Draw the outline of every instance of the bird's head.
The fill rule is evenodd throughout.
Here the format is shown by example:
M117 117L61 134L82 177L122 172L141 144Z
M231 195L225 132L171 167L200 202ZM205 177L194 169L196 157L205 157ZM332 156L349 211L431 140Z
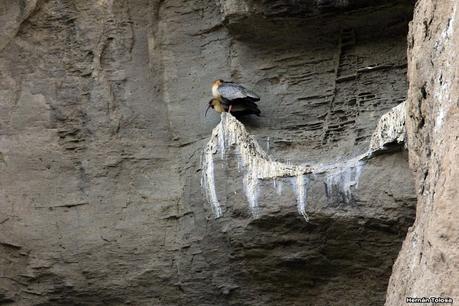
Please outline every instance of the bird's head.
M218 79L212 82L212 86L219 86L224 83L224 81L220 79Z
M216 104L220 102L216 99L212 99L208 102L208 106L206 110L205 115L205 117L207 113L210 108L212 108L213 109Z

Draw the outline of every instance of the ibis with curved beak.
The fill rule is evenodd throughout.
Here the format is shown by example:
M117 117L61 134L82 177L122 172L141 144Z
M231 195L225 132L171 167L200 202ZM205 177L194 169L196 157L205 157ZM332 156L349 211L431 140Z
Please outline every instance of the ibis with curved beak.
M254 114L259 116L261 112L255 102L259 101L260 97L252 91L239 84L232 82L226 82L222 80L217 80L212 83L212 91L213 99L210 100L205 114L206 115L208 110L211 108L220 113L225 112L229 112L235 115L243 115Z

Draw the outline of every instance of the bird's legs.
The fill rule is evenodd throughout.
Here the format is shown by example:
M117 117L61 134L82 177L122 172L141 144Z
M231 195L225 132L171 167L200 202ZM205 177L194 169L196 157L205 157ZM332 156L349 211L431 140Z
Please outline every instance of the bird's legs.
M231 113L232 105L233 104L230 104L228 112Z

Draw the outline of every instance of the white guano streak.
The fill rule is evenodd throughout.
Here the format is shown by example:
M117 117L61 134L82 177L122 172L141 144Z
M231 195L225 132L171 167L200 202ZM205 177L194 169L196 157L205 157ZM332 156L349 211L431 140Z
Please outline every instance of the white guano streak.
M231 115L223 112L221 116L221 122L214 129L212 133L211 138L204 150L203 157L202 185L206 191L206 195L212 207L216 217L220 217L222 213L222 209L218 200L216 192L213 155L216 153L220 153L221 158L224 159L225 151L232 147L236 150L238 157L238 168L244 172L243 182L245 194L250 206L251 213L256 217L258 213L259 180L296 176L311 172L310 166L304 165L291 165L275 161L263 150L257 142L246 130L242 123L241 123Z
M352 192L351 187L357 189L364 162L362 161L372 153L369 151L365 153L356 157L343 162L338 162L330 165L322 166L320 170L324 172L326 176L326 193L327 197L331 197L335 190L344 196L345 203L351 201Z
M457 43L457 35L455 35L456 22L456 18L458 2L454 1L451 16L446 25L446 27L441 34L439 39L435 42L435 48L439 56L443 56L445 60L443 66L439 71L441 72L439 77L435 77L434 88L434 96L438 103L435 103L436 107L436 115L434 127L434 131L437 133L441 133L441 132L445 119L450 111L455 102L451 97L450 93L454 90L450 87L455 86L443 78L443 75L454 75L455 64L457 61L457 53L450 50L452 46L454 47ZM439 137L435 139L443 139Z
M238 170L243 173L243 187L251 212L255 218L259 215L258 199L260 190L259 181L271 179L278 195L282 194L282 183L281 178L293 177L293 190L296 196L298 212L307 220L306 208L307 204L307 192L310 180L306 175L311 174L324 174L326 178L326 188L327 196L331 195L335 189L344 195L347 202L351 197L351 188L357 188L365 159L369 158L376 151L383 149L385 144L395 142L404 142L404 133L405 106L403 102L381 117L380 121L370 141L371 145L367 152L350 159L329 164L322 164L311 166L306 164L294 165L273 160L261 147L258 143L247 131L242 123L228 113L222 113L220 123L214 128L210 139L203 152L201 185L205 190L206 196L216 217L221 217L223 211L217 197L214 167L214 155L219 153L222 161L225 157L225 152L230 149L235 149L238 165Z
M216 217L220 217L222 214L222 210L219 202L217 196L215 181L214 168L213 154L213 150L208 150L210 151L205 152L203 156L203 173L201 181L201 185L202 185L205 191L207 200L211 204L213 212Z
M309 221L309 218L306 212L307 196L307 192L309 184L309 179L304 175L300 174L295 177L294 182L294 189L297 199L297 205L298 213L304 217L306 221Z

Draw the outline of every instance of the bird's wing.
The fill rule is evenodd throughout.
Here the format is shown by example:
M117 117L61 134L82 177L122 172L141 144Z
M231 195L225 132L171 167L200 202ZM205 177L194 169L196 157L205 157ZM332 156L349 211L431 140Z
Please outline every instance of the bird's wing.
M247 98L254 99L252 100L257 101L260 99L256 94L242 86L238 84L227 82L225 83L224 83L218 87L218 91L223 98L227 100L231 100Z
M246 99L236 99L232 104L232 112L243 112L249 114L255 114L259 115L260 111L257 106L254 102Z

